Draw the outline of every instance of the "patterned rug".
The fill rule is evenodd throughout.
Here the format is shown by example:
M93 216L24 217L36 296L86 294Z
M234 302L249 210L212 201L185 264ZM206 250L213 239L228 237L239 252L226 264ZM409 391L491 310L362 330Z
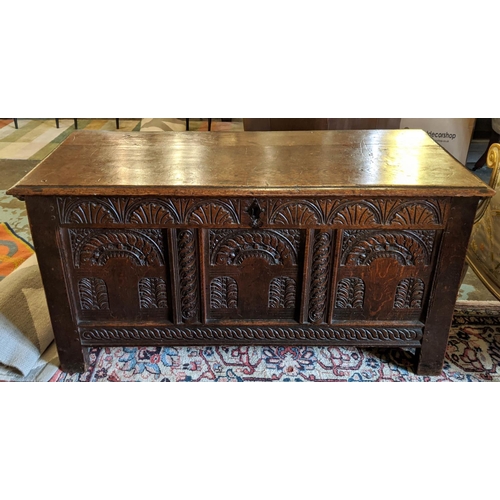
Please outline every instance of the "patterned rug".
M22 264L27 258L33 254L33 248L27 241L16 235L7 223L0 223L0 281Z
M453 326L450 335L443 372L440 376L418 376L413 373L413 349L334 347L286 347L268 346L200 347L130 347L90 348L90 368L86 373L70 375L59 371L50 380L56 382L118 382L122 381L175 382L242 382L246 381L317 382L352 381L383 382L437 381L441 382L478 381L500 381L500 304L489 302L472 302L464 301L456 306Z

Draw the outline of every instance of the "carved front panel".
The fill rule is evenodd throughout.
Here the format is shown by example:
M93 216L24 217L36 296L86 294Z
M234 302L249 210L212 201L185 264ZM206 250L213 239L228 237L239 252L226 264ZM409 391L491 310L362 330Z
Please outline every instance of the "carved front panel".
M74 304L76 317L81 321L171 321L171 284L168 261L169 257L166 242L166 235L161 229L115 229L93 228L91 229L70 229L61 231L61 238L64 243L64 252L69 257L65 260L72 293L75 298ZM98 220L104 220L107 216L104 211L96 209L93 213Z
M90 324L95 321L102 325L108 322L189 325L215 324L230 325L257 323L283 325L301 323L313 327L344 321L413 321L423 318L432 282L432 271L448 209L448 200L416 200L396 198L350 199L340 197L302 198L243 198L223 199L139 197L71 197L57 199L57 210L63 227L61 234L77 320Z
M296 320L298 312L298 300L303 262L304 232L297 230L263 230L259 229L239 230L215 229L207 231L207 247L205 251L206 278L205 289L208 294L208 318L213 320L220 319L248 320L255 319L269 320L274 319L283 319Z
M335 289L334 314L332 319L358 318L367 319L417 319L422 316L431 278L432 265L435 258L435 250L439 237L439 232L434 230L398 230L382 231L377 230L343 230L339 254L339 264Z

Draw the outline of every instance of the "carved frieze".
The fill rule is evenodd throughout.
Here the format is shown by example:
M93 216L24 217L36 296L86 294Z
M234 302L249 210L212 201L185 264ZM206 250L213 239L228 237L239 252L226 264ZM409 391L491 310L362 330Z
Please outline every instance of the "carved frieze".
M410 230L390 231L368 230L347 230L343 232L341 265L347 266L370 265L376 258L392 258L396 260L402 265L408 265L412 266L421 264L426 265L430 263L436 231L430 230Z
M354 277L352 278L345 278L339 281L337 285L337 290L335 307L341 309L362 309L363 307L365 291L365 284L363 280L359 278Z
M212 280L210 284L210 307L213 309L228 309L237 308L238 298L238 288L235 279L227 276L220 277L217 277Z
M243 208L250 204L252 200L238 199L213 199L148 197L140 198L110 197L61 197L57 199L60 220L62 224L102 224L177 225L181 224L221 226L242 224L242 215L248 217ZM357 200L348 200L339 198L297 199L287 199L271 199L266 202L267 210L262 209L258 224L252 224L255 228L265 223L270 225L311 227L328 225L355 226L371 225L428 227L443 225L446 202L441 200L401 199L390 198Z
M83 278L78 281L78 288L81 310L109 310L109 302L107 286L103 279L92 277L88 278Z
M162 309L167 308L167 290L165 281L161 278L156 277L150 278L146 277L139 280L138 287L140 309Z
M294 308L296 303L296 282L294 279L287 277L277 277L272 279L269 286L268 307L271 308Z
M425 286L423 281L419 278L405 278L399 282L396 291L394 303L394 308L401 309L408 309L406 308L417 309L422 308L422 304L424 295L424 290Z
M440 226L443 222L443 213L446 207L443 203L436 200L406 200L387 198L389 199L357 200L325 199L310 200L290 199L269 201L269 216L268 223L272 225L310 226L321 225L333 225L352 226L375 225L420 226Z
M111 229L73 229L69 231L74 264L76 268L85 265L104 266L109 259L118 257L126 258L136 265L141 266L164 266L163 240L161 230L149 229L136 230L130 229L115 230Z
M144 198L92 197L84 198L76 197L74 198L58 198L58 205L60 221L64 224L114 224L163 225L180 224L203 225L223 225L240 223L240 213L241 209L239 200L216 199L166 198Z
M167 341L209 341L220 342L233 341L237 342L258 341L281 341L285 343L291 341L349 342L350 341L376 344L380 342L400 342L405 343L413 341L418 342L422 336L421 328L361 327L338 327L334 326L324 327L265 327L199 326L201 327L125 328L98 328L80 329L80 336L84 344L113 343L129 342L146 344Z

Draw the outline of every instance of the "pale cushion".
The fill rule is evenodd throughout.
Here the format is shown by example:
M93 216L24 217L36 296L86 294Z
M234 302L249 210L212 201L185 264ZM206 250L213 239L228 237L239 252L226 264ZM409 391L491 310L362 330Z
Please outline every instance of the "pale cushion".
M53 344L54 335L52 329L45 295L36 256L34 254L18 268L0 282L0 380L47 380L56 372L58 363L57 353Z

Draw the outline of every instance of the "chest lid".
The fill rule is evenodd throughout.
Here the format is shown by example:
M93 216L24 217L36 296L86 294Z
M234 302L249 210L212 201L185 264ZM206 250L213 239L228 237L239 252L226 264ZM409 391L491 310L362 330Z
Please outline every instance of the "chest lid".
M344 196L372 196L388 194L399 196L463 196L490 197L495 192L466 169L422 130L383 130L351 131L334 131L255 132L144 132L76 131L7 193L19 197L39 195L95 195L238 196L284 195L289 196L319 196L340 194Z

